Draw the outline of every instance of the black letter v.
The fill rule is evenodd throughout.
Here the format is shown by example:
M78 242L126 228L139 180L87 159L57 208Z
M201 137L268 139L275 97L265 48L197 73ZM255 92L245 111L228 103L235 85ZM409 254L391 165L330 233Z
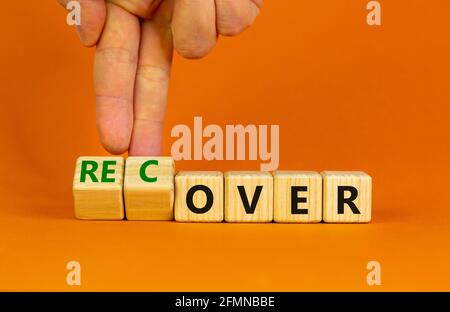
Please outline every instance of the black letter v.
M253 196L251 204L249 204L248 198L245 189L245 187L241 185L238 185L238 190L245 210L247 214L254 214L254 212L256 208L263 186L261 185L256 186L255 192Z

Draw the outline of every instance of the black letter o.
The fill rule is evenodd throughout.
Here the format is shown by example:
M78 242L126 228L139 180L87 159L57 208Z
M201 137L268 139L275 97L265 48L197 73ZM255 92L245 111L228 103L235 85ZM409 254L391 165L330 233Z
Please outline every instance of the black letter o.
M186 198L186 203L189 209L190 210L194 213L201 214L208 212L211 208L213 204L214 199L213 196L211 189L204 185L196 185L192 187L191 187L187 193ZM202 191L205 193L206 197L206 203L204 207L200 208L196 207L193 202L193 197L196 191Z

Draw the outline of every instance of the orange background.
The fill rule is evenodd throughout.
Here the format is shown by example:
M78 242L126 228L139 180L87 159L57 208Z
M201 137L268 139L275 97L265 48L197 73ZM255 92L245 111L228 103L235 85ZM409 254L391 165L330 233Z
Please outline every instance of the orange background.
M74 219L71 189L75 160L79 155L104 155L96 132L95 109L91 70L94 50L81 47L74 30L65 24L65 13L56 1L5 1L0 11L0 86L2 106L0 117L1 162L3 167L0 188L0 290L152 290L168 291L267 290L277 291L334 290L449 290L450 267L450 193L448 189L450 162L450 39L449 0L408 0L382 1L382 27L371 27L366 24L366 0L335 0L267 1L254 26L237 38L222 38L211 55L201 61L190 61L175 57L165 126L164 151L170 153L170 128L179 123L193 124L193 116L203 116L204 124L280 124L280 169L339 170L364 170L373 176L373 223L367 225L183 224L172 222L85 222ZM177 162L177 169L259 169L259 162L192 162ZM380 261L382 268L382 287L366 286L366 263L371 260ZM82 287L66 286L66 263L71 260L80 261L82 270Z

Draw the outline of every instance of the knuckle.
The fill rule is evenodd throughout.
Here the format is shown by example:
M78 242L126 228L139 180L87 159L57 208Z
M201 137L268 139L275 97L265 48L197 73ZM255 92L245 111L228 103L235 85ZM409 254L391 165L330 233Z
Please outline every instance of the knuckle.
M139 1L134 1L134 13L142 18L149 18L152 16L153 10L153 9L151 5L152 0L137 0Z
M126 48L109 46L101 46L97 48L96 52L98 57L101 57L108 62L115 63L119 63L135 65L137 62L137 55L136 55L127 49Z
M139 64L137 68L137 70L136 74L138 78L140 78L144 79L149 82L162 84L167 83L169 79L170 73L169 69L157 66L144 64Z
M161 0L108 0L111 2L123 8L129 12L138 16L142 18L151 18L154 12L158 6Z

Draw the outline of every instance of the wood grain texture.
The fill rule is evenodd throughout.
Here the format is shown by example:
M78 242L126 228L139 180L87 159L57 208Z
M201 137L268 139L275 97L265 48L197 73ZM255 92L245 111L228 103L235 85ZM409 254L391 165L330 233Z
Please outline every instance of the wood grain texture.
M182 171L177 174L175 178L175 188L176 192L175 207L175 220L183 222L223 222L223 198L224 194L223 175L220 171ZM206 191L192 189L192 202L195 207L200 209L204 208L205 212L200 213L196 213L188 208L187 200L188 190L198 185L205 186L210 190L212 197L211 205L207 205L207 198ZM210 207L208 211L206 211L208 207Z
M250 171L232 171L224 173L225 187L225 221L230 222L271 222L273 219L273 178L271 174L266 172ZM249 203L251 203L254 197L257 187L262 187L254 212L250 213L246 212L241 195L239 192L238 186L243 186Z
M371 221L372 197L372 178L367 174L360 171L322 171L323 183L323 218L324 222L333 223L366 223ZM348 204L343 205L343 213L338 213L338 187L349 187L354 187L357 191L357 196L353 202L360 213L358 214L354 213ZM347 198L352 194L347 190L343 192L344 197Z
M273 171L274 183L274 221L286 223L316 223L322 221L322 177L319 173L312 171ZM294 201L294 213L292 210L292 191L296 198L298 197L305 198L306 202L300 202ZM294 189L299 187L302 189Z
M124 191L126 218L129 220L173 220L174 186L174 177L175 171L174 162L171 157L128 157L126 161L125 170ZM147 165L144 171L146 176L157 179L153 182L144 181L141 177L140 172L142 165L151 160L157 160L159 165Z
M77 159L75 172L73 182L73 190L75 214L77 218L81 219L104 220L119 220L124 218L123 187L123 181L124 159L121 157L100 157L94 156L92 157L80 157ZM81 170L83 161L91 161L98 164L98 168L93 173L98 182L93 181L90 175L85 175L85 182L81 182ZM115 161L116 165L108 165L108 169L115 171L106 175L109 179L113 179L115 182L102 182L102 174L104 161Z

